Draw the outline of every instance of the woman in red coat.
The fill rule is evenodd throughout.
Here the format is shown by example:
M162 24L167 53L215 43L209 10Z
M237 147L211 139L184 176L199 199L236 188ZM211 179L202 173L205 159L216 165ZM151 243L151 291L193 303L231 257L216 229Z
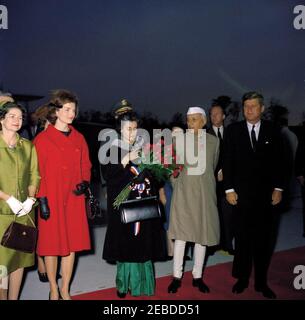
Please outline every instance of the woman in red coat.
M77 98L71 93L64 90L54 91L50 105L50 114L55 113L56 117L46 130L40 133L35 139L34 143L37 150L41 180L40 188L37 196L40 200L40 214L38 222L39 234L37 248L37 255L45 257L46 269L50 285L50 300L56 300L60 298L70 300L69 287L75 259L75 252L90 249L89 229L85 209L84 192L90 180L90 173L91 165L87 145L83 136L71 126L77 111ZM59 292L56 279L58 259L60 255L61 263L62 285Z

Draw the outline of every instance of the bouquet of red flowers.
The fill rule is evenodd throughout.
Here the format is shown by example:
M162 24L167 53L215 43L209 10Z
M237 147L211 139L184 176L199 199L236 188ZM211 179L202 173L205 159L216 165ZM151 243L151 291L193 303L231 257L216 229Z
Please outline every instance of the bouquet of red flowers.
M137 184L136 179L140 172L149 171L150 175L154 177L158 182L165 182L172 176L175 178L177 178L183 169L183 165L177 163L177 156L173 144L164 146L164 142L162 139L160 143L154 144L149 144L145 145L142 152L139 156L139 164L137 164L137 169L132 166L132 171L135 175L134 181L131 181L120 193L116 198L113 205L116 209L119 208L120 204L128 198L131 191L137 189Z
M176 178L183 169L183 165L177 165L177 156L173 145L169 145L165 146L163 139L161 142L154 145L147 145L145 146L141 155L141 161L138 167L142 171L145 169L149 170L153 177L160 182L165 181L169 179L172 174Z

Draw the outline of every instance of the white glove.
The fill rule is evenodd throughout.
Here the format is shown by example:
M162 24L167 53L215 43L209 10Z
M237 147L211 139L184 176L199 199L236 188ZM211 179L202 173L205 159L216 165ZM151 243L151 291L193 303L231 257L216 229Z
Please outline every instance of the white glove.
M18 215L17 213L17 216L18 218L23 216L27 214L28 213L24 211L26 210L22 209Z
M25 215L23 214L28 214L32 209L33 205L35 204L36 200L37 199L33 198L28 197L22 204L23 210L26 213L20 213L22 214L17 216L19 217Z
M23 208L22 203L14 197L12 196L7 200L6 201L6 202L15 215L19 214Z

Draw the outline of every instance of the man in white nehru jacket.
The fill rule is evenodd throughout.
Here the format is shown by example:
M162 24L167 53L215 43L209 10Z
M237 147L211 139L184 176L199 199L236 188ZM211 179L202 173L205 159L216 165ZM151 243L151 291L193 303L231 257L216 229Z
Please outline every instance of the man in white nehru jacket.
M207 121L205 111L200 107L189 107L187 114L187 120L188 130L185 136L184 168L178 178L172 179L173 187L173 194L171 204L169 231L170 238L175 240L174 248L173 269L173 278L168 288L168 293L176 293L181 285L181 281L183 274L183 259L186 242L191 242L195 244L194 251L194 263L192 272L193 278L192 285L200 291L204 293L208 293L209 289L202 279L203 268L207 246L213 246L218 244L220 234L216 195L216 183L214 173L218 161L219 149L219 139L207 133L202 129L205 125ZM197 160L196 164L188 155L192 152ZM179 156L179 145L177 145L177 152Z

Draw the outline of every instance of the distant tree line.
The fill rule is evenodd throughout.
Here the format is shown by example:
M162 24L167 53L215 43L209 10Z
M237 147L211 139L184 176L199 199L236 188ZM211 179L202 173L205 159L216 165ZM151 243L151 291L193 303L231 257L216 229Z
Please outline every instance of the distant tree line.
M161 121L157 116L150 112L145 112L139 115L141 126L149 131L153 129L158 129L171 128L175 126L186 128L186 122L185 115L179 112L174 114L169 122ZM240 102L234 101L228 96L223 95L211 100L211 105L218 105L222 107L226 116L225 126L242 119L242 107ZM276 99L272 98L264 113L263 118L274 122L280 126L288 126L288 121L289 109ZM113 128L115 125L115 121L112 112L103 112L99 110L91 110L87 111L82 111L79 113L77 121L84 122L107 124ZM305 111L304 114L304 120L301 124L305 124Z

